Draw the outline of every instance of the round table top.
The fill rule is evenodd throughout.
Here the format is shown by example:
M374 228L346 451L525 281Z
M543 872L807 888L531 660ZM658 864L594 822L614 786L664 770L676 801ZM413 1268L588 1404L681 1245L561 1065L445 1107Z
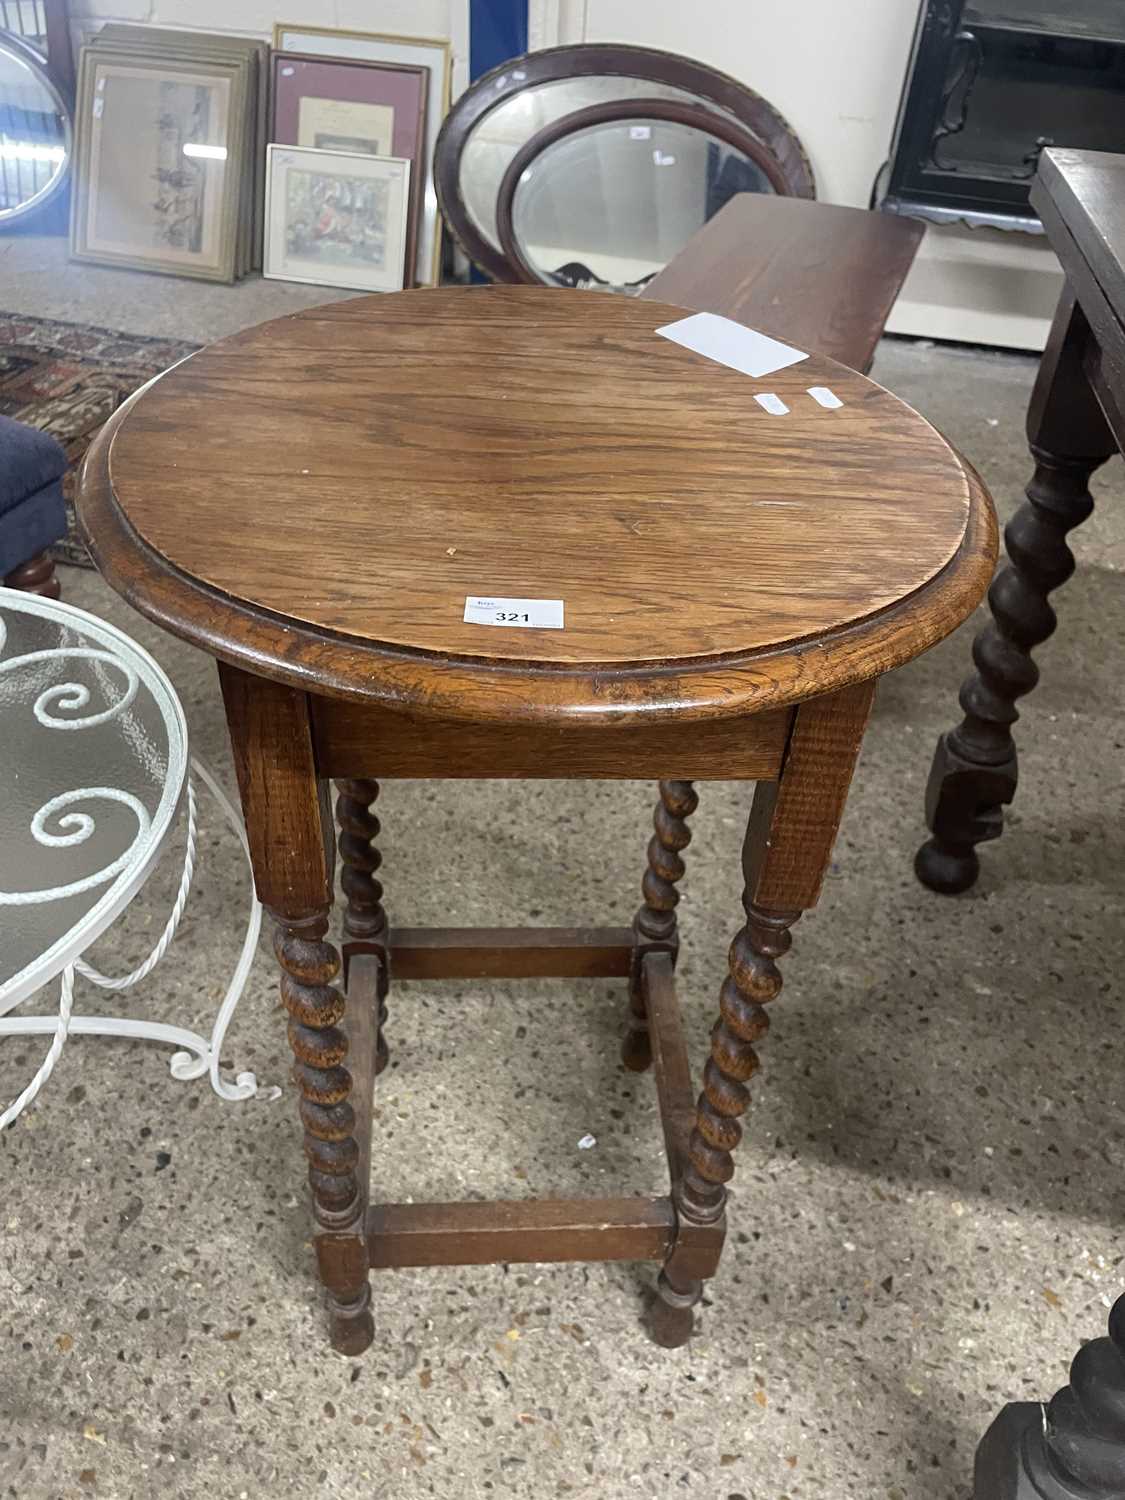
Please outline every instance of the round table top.
M924 418L867 378L815 354L758 379L656 333L690 314L662 303L531 286L410 292L333 304L266 323L204 349L143 389L106 429L86 464L79 506L102 571L142 610L229 661L328 693L475 718L623 719L656 714L726 715L792 701L887 669L952 629L983 593L994 557L994 521L978 481ZM504 601L561 601L563 628L536 627L537 612ZM470 598L491 599L510 625L465 618ZM809 390L831 392L835 405L822 405Z
M79 608L0 587L0 719L2 723L4 794L0 799L0 1015L40 988L82 953L105 931L131 900L154 866L175 818L187 779L188 739L182 707L168 679L148 653L120 631Z

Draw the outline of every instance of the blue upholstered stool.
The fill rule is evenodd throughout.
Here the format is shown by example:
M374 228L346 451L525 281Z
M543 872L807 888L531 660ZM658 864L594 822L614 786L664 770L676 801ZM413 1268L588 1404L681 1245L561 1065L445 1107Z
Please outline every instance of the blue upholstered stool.
M6 586L57 598L60 591L53 560L45 549L66 534L66 514L61 484L68 465L64 450L52 436L0 415L0 576Z

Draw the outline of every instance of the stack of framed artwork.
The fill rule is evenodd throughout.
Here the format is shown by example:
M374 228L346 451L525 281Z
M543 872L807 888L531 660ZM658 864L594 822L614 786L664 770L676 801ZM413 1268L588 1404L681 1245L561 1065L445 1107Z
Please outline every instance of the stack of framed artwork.
M71 251L73 259L230 283L258 268L266 276L376 292L438 283L441 269L441 221L433 180L433 148L450 101L451 53L449 42L278 24L272 52L262 40L111 22L81 52L76 109L75 185L71 212Z
M450 99L450 50L448 42L278 24L272 66L272 124L267 172L265 275L375 291L436 283L440 277L441 223L432 176L433 147Z
M110 23L81 51L76 108L76 168L71 217L71 254L75 259L229 283L261 265L269 49L264 41Z

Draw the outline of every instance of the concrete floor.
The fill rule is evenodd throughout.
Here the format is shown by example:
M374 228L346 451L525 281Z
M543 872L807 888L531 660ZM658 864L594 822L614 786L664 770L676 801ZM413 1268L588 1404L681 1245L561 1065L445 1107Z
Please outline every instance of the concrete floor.
M271 959L262 953L225 1049L229 1065L285 1087L284 1097L225 1106L202 1084L174 1083L160 1048L82 1038L69 1044L49 1086L0 1144L6 1190L0 1258L0 1492L9 1496L474 1497L940 1500L968 1496L976 1438L1005 1399L1048 1396L1125 1283L1120 1246L1125 1148L1116 1044L1122 967L1121 672L1111 643L1125 635L1125 497L1118 463L1095 483L1101 509L1076 542L1082 571L1059 598L1060 633L1040 654L1044 678L1021 724L1022 796L975 892L950 902L923 891L910 873L933 737L951 721L972 627L884 683L822 907L798 926L735 1181L728 1248L689 1348L669 1354L647 1342L638 1321L649 1270L620 1264L388 1273L375 1283L376 1347L355 1362L328 1349L310 1250L302 1155ZM392 1066L378 1086L374 1194L390 1198L660 1190L663 1167L651 1083L619 1069L622 987L603 983L405 987L391 998ZM390 783L381 799L388 903L400 922L627 920L636 904L652 793L648 786ZM0 306L199 340L322 296L310 289L255 282L234 290L50 263L55 247L9 242L0 252ZM1008 514L1028 474L1021 424L1035 364L1028 358L886 341L874 374L932 418L978 465ZM684 886L682 984L694 1056L701 1060L739 904L738 853L746 789L704 787ZM233 839L207 815L199 881L172 957L135 998L143 1013L205 1025L237 954L245 877ZM92 573L64 570L64 596L127 627L165 664L183 697L197 750L230 773L212 663L135 617ZM97 955L120 968L146 951L175 885L173 857ZM0 1099L19 1091L42 1054L39 1040L0 1048Z

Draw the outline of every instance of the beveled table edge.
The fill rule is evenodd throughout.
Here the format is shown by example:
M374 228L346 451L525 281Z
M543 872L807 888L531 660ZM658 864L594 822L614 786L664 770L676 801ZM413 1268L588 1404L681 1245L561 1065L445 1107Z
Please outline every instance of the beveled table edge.
M308 692L464 721L610 727L648 722L745 716L799 702L883 673L923 653L953 631L980 602L991 578L999 550L993 505L975 470L958 454L969 488L969 507L962 543L948 563L916 591L862 620L816 636L726 656L623 664L537 666L461 656L450 658L340 635L241 601L180 571L142 538L116 502L110 477L110 457L115 433L151 381L127 400L99 431L82 464L77 505L82 533L96 564L111 586L144 616L228 664Z

